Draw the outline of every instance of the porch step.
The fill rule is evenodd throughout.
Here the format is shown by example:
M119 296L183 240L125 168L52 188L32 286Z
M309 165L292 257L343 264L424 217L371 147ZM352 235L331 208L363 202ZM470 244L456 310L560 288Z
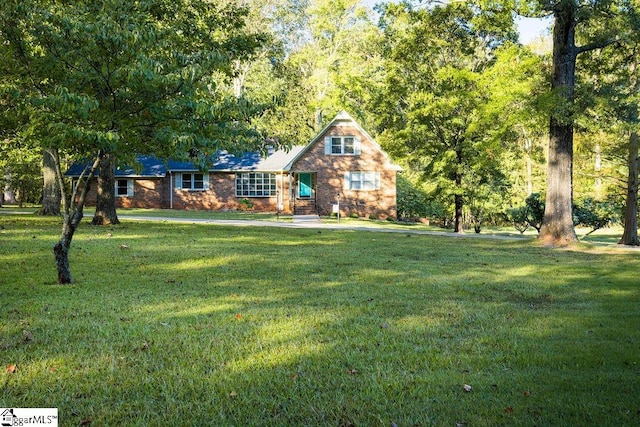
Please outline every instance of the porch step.
M315 200L308 200L300 199L296 200L294 210L294 215L317 215L316 203Z

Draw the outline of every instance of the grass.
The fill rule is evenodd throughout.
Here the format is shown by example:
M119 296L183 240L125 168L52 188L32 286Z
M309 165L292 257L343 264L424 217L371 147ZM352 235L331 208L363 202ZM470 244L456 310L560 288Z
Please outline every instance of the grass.
M541 248L531 241L502 241L339 230L290 229L140 222L108 227L80 226L71 251L71 267L77 282L69 286L57 286L51 248L59 234L59 220L22 215L0 215L0 364L0 404L5 407L58 407L62 425L329 425L333 426L494 425L637 425L640 421L640 293L637 277L640 265L637 253L584 244L570 250ZM16 365L14 373L4 368Z

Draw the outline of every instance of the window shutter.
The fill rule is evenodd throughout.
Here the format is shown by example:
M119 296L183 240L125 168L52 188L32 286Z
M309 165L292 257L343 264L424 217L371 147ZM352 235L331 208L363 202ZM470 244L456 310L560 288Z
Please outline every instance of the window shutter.
M330 155L332 152L332 147L331 138L330 136L326 136L325 139L325 155Z
M129 197L133 197L134 195L134 180L132 179L128 179L127 182L127 196Z
M356 155L360 155L361 153L361 139L357 137L355 137L354 140L354 154Z
M349 190L351 187L351 173L349 172L345 172L344 179L344 184L343 189L345 190Z
M203 176L203 189L205 190L209 190L210 174L208 173L204 173Z
M178 173L174 175L174 187L179 189L182 188L182 174Z

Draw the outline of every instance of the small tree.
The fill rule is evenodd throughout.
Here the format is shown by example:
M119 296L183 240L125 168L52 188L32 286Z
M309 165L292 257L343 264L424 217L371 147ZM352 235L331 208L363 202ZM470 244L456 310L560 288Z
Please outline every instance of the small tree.
M575 204L573 208L574 216L574 225L580 225L591 229L584 237L585 237L600 229L608 227L621 221L621 208L619 204L612 201L598 201L591 198L585 198Z
M509 219L513 224L516 229L522 234L530 227L529 222L527 218L528 208L525 206L521 206L509 209L507 213Z
M514 227L522 234L530 227L535 228L539 234L544 218L545 205L540 193L533 193L525 199L525 206L523 206L511 209L508 212L509 219L514 223Z
M539 233L543 225L545 208L545 204L540 193L533 193L525 199L525 202L527 210L527 221L531 227L535 228Z
M16 135L36 146L49 149L56 163L56 173L60 188L64 191L61 157L68 156L74 160L89 160L90 165L76 188L82 189L78 197L62 195L64 207L61 238L54 248L59 283L71 283L68 254L73 236L82 219L86 196L97 169L105 158L115 153L121 162L132 162L137 154L147 154L165 158L190 159L204 169L213 154L223 149L236 153L243 151L265 151L265 141L250 120L265 109L244 98L234 97L231 89L233 62L255 50L264 40L259 34L247 35L243 30L246 11L234 2L213 2L206 0L138 0L82 0L58 3L47 0L6 0L0 10L0 56L5 62L0 69L6 70L15 89L3 94L18 100L29 113L29 120L17 127Z

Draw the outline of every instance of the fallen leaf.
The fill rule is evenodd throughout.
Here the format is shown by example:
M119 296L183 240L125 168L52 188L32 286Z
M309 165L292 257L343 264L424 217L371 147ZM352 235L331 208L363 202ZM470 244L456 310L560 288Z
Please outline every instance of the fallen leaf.
M351 375L355 375L359 372L355 369L347 369L347 373Z
M233 398L235 398L237 396L237 392L235 391L233 391L229 393L229 396Z
M121 247L119 248L123 250L125 249L129 249L129 246L125 244L122 244L118 247Z
M13 364L11 364L7 366L6 369L7 372L13 374L15 373L17 369L17 365Z
M291 375L291 379L294 380L298 377L298 376L297 372L296 374Z
M237 298L237 295L236 294L232 294L231 297L233 298Z
M242 314L238 313L235 315L235 319L238 320L242 318L243 317Z
M530 395L530 391L529 390L525 390L524 392L524 396L527 397L531 396Z
M466 392L470 392L472 391L472 387L470 385L466 384L464 384L463 389Z
M509 406L504 409L504 412L509 414L514 412L513 407Z
M83 420L82 420L79 425L81 426L85 426L90 424L92 423L92 419L91 418L87 418Z
M30 331L26 330L23 330L23 338L24 342L28 342L33 340L33 335Z
M467 422L463 421L459 421L456 423L456 427L465 427L467 426Z
M55 372L57 368L55 366L51 366L49 369L50 374L51 373Z

